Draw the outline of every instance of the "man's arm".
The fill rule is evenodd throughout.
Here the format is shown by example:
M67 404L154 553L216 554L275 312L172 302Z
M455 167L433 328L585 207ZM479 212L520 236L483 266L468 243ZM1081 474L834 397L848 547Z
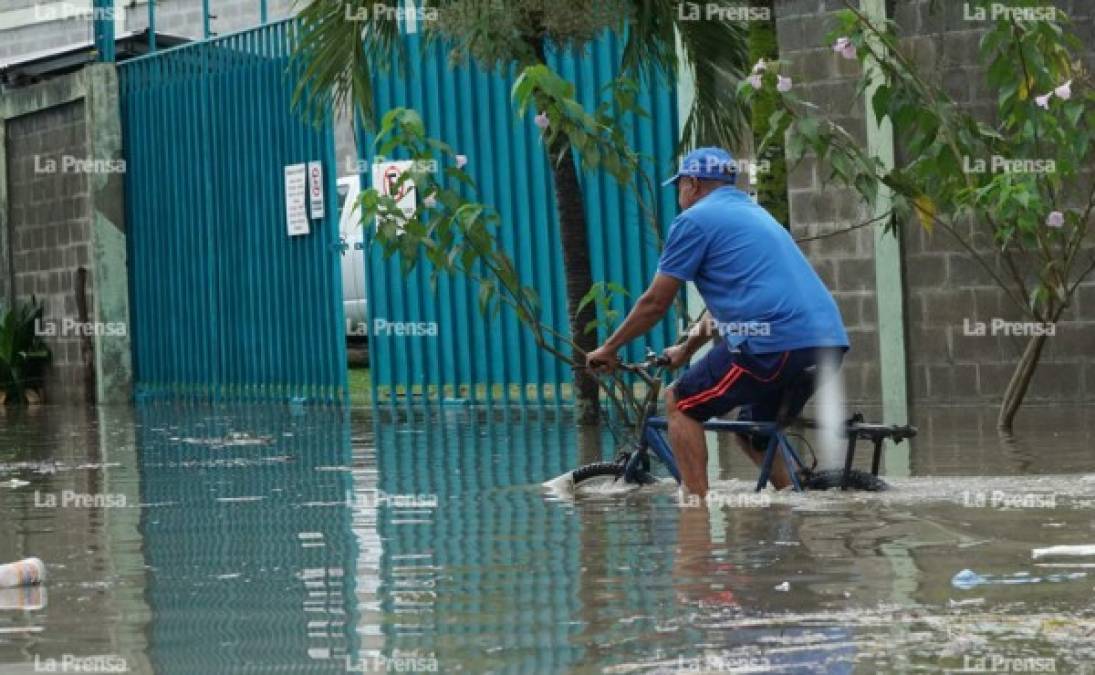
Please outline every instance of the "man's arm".
M614 366L616 359L615 354L623 346L635 338L644 334L662 319L668 311L681 287L681 281L671 276L658 273L648 289L639 298L636 304L620 326L602 346L587 355L587 363L591 366L599 365Z

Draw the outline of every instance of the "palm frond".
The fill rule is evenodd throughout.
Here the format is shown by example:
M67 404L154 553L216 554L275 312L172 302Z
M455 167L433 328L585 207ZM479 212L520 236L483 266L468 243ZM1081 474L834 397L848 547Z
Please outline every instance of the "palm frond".
M745 137L748 129L747 107L736 95L736 86L749 68L747 25L743 22L714 19L693 20L682 8L690 4L671 0L634 0L629 17L628 33L622 63L625 70L671 82L676 80L678 66L677 41L679 36L680 56L691 73L694 89L693 103L684 124L679 144L681 150L704 145L735 146ZM741 8L740 0L723 0L712 4L734 8ZM700 6L706 11L708 2Z
M311 0L298 15L300 29L292 58L298 77L294 92L293 104L311 119L320 120L331 110L342 110L351 103L366 126L371 128L375 123L374 91L372 74L374 68L400 67L406 57L396 10L404 8L403 0Z

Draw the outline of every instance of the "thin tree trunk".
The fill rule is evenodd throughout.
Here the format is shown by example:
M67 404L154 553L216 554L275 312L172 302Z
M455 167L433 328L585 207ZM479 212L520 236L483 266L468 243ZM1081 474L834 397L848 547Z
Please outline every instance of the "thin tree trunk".
M549 150L557 208L559 213L565 275L568 314L572 338L579 348L588 353L597 347L597 332L586 332L587 325L596 318L594 303L588 303L579 313L578 306L593 284L589 252L588 231L584 208L584 199L568 140L560 136ZM587 369L574 368L574 391L577 420L579 424L597 424L600 418L599 391L597 382ZM580 363L584 360L576 355L576 360Z
M1021 405L1037 367L1046 341L1047 335L1036 335L1031 338L1027 345L1007 386L999 412L997 426L1002 431L1012 431L1014 419Z

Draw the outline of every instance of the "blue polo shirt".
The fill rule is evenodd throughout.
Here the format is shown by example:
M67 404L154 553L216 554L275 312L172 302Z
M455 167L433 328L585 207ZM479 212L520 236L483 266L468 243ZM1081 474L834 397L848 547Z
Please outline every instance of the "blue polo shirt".
M848 338L836 303L787 230L745 193L731 186L717 188L674 219L659 264L658 272L681 280L693 282L732 349L745 345L749 351L759 354L812 347L849 347Z

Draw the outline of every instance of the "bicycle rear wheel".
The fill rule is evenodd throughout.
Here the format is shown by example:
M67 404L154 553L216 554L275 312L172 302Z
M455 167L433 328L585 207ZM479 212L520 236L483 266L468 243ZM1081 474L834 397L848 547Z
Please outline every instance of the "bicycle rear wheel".
M822 471L813 472L801 478L803 488L807 490L819 490L840 489L842 485L844 469L831 469ZM884 481L871 473L857 469L853 469L849 472L848 489L862 491L882 491L887 490L891 487Z

